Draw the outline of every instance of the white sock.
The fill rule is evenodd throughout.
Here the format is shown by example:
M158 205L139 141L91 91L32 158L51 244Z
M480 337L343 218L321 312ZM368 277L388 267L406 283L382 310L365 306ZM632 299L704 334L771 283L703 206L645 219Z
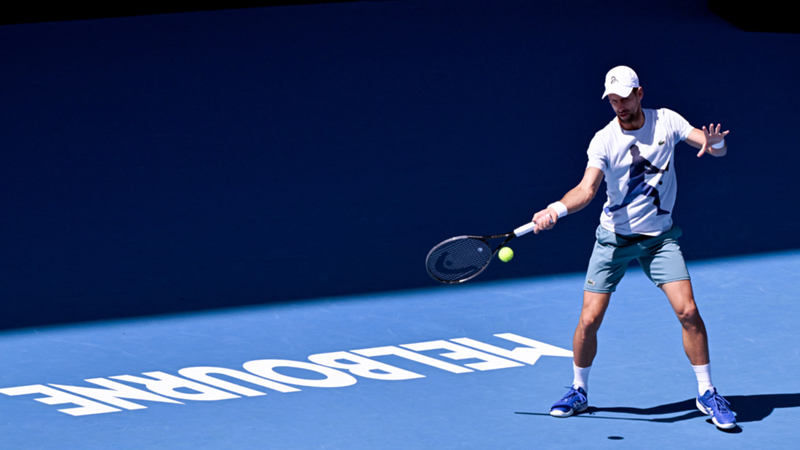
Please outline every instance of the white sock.
M591 366L585 368L581 368L577 366L573 363L574 378L572 387L577 389L579 387L583 388L584 391L588 393L588 379Z
M707 391L715 389L711 381L710 368L710 364L705 364L707 365L692 366L697 378L699 395L703 395Z

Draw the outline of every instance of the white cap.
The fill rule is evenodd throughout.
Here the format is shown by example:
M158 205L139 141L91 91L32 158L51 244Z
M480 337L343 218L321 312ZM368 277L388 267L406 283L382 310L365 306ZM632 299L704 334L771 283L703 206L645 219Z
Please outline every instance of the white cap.
M605 79L605 91L601 98L605 98L608 94L615 94L621 97L628 97L634 88L639 88L639 80L637 74L630 68L626 66L617 66L608 72Z

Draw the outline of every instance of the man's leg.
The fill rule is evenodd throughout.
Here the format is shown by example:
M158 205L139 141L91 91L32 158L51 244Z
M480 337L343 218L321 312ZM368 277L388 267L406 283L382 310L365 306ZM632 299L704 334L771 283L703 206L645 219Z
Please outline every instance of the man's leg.
M682 333L684 349L688 358L693 366L709 365L708 339L705 326L696 305L690 280L681 280L662 284L661 288L665 293L682 326Z
M572 386L568 393L551 407L550 414L557 417L567 417L583 411L588 407L587 392L588 374L593 360L597 351L597 334L610 300L611 293L595 293L588 291L584 291L584 299L580 319L573 338L573 363L574 377Z
M587 393L587 384L589 372L597 351L597 334L610 301L611 294L624 275L628 262L639 254L634 240L628 239L598 226L596 234L597 238L588 267L584 287L583 303L579 320L573 336L573 368L574 374L573 383L568 393L551 407L550 414L559 417L567 417L585 410L588 406ZM603 293L592 292L601 290Z
M696 403L701 411L711 416L714 423L720 428L729 429L735 427L735 417L728 402L718 393L711 382L707 333L702 319L696 307L690 280L682 280L662 284L661 288L666 294L682 326L683 342L685 351L697 376L699 387L699 392Z
M586 368L591 366L597 352L597 333L599 329L610 301L611 293L597 293L584 291L583 301L583 305L578 325L576 328L573 339L573 358L575 366L582 368Z

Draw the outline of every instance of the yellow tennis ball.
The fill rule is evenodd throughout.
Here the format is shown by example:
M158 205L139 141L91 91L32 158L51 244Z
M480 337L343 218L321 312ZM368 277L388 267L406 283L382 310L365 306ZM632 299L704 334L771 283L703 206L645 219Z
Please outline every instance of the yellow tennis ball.
M513 257L514 253L512 249L508 247L505 247L499 250L498 256L501 261L506 262L510 261Z

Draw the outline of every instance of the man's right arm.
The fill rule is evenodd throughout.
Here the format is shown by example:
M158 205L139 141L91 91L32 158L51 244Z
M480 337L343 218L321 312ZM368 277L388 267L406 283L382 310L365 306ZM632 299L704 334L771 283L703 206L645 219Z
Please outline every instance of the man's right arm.
M567 214L571 214L580 210L590 203L595 196L603 179L604 174L601 170L595 167L588 167L585 172L583 178L579 184L568 192L560 201L567 209ZM537 224L533 233L537 233L542 230L548 230L554 227L558 220L558 213L551 205L534 215L532 220Z

